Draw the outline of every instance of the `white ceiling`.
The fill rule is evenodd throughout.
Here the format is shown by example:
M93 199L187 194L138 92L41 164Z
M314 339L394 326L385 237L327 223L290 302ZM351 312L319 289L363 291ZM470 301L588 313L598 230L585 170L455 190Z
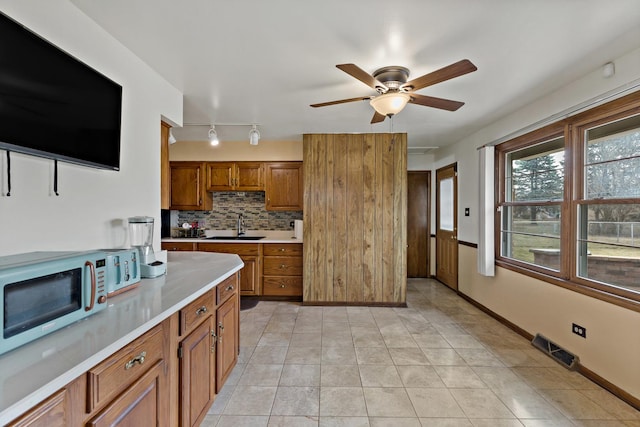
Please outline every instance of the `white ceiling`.
M441 146L455 142L503 116L595 69L612 59L640 46L640 0L349 0L184 0L71 0L78 7L184 93L184 123L214 123L222 139L247 139L251 123L258 123L264 140L300 139L302 133L365 132L408 132L409 147ZM370 126L373 110L366 101L313 109L308 104L376 94L373 90L338 69L335 64L354 63L369 73L386 65L403 65L411 70L410 80L465 58L477 65L478 71L420 90L416 93L466 102L458 112L449 112L410 104L392 120ZM206 127L190 128L198 135L206 140ZM222 126L226 124L244 124L248 126Z

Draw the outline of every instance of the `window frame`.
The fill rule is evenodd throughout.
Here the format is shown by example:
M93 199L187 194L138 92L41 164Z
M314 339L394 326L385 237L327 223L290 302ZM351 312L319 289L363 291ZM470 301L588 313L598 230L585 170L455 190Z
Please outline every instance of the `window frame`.
M609 204L640 204L640 198L584 199L584 178L585 136L587 130L612 122L640 114L640 91L561 120L495 146L496 179L495 184L495 253L496 265L589 296L640 312L640 293L578 276L578 242L579 206L596 203ZM502 256L502 206L531 205L530 201L524 202L506 202L506 186L507 154L525 148L564 136L564 198L561 202L560 241L561 254L559 271Z

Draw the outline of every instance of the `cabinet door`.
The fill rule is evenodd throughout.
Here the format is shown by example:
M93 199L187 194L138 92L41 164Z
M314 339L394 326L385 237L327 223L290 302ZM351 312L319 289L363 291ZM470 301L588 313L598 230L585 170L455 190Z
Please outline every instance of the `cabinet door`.
M203 170L204 164L197 162L172 162L170 166L170 178L171 186L170 199L171 209L182 210L210 210L212 206L211 201L211 197L207 197L204 186L204 172Z
M198 327L181 342L180 347L180 412L181 426L197 426L203 420L215 397L215 357L215 324L211 315L208 320L203 323Z
M159 361L153 367L110 403L95 417L85 425L93 427L116 426L168 426L168 391L165 384L165 361Z
M238 296L236 295L228 300L217 309L216 318L217 316L218 335L216 375L216 392L219 392L235 365L237 361L239 340L238 342L238 327L239 315Z
M253 296L260 295L258 271L260 271L259 264L259 256L240 256L245 265L240 274L240 287L241 295L249 295Z
M263 166L261 162L238 162L236 165L236 176L234 184L237 191L264 191Z
M266 163L266 184L265 188L266 194L266 209L274 211L299 211L303 210L303 177L302 162L293 162L289 163Z
M230 191L234 189L235 173L235 164L231 162L214 162L210 163L207 163L206 170L206 185L208 191Z

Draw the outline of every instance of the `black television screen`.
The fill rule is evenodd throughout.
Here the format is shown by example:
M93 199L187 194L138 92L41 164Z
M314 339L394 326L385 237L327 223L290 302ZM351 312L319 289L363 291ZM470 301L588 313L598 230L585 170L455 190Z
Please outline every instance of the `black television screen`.
M0 12L0 149L24 153L99 168L119 170L122 87L25 28Z

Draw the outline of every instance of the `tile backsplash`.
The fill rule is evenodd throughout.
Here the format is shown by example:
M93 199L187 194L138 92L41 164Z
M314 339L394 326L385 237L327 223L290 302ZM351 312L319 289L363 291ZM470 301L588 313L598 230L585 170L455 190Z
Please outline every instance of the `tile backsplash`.
M205 228L211 230L228 230L236 228L238 215L243 213L246 230L294 230L290 225L291 221L302 219L303 215L302 211L267 211L265 207L265 192L213 192L213 208L210 212L202 211L177 211L177 224L171 224L175 227L185 222L192 223L197 221Z

